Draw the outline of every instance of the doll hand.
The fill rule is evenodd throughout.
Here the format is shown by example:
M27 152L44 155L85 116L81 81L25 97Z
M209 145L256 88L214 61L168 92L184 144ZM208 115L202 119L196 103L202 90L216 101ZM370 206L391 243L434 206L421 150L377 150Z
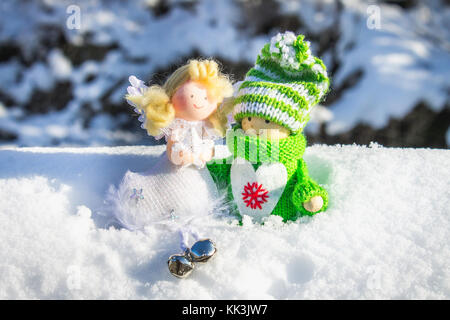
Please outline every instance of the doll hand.
M194 161L193 157L192 152L188 151L180 151L181 164L182 166L186 166L192 164Z
M323 198L320 196L314 196L308 201L303 203L303 207L308 211L312 213L314 213L322 209L323 205Z
M183 150L178 151L173 151L167 154L170 161L176 165L184 166L189 165L193 163L193 156L191 152L189 151Z
M298 211L304 215L311 215L323 211L327 208L328 202L328 194L326 190L321 187L316 183L310 179L305 179L307 180L300 181L296 184L292 196L292 201L296 207Z
M179 143L173 140L169 139L166 149L168 158L173 164L178 165L182 165L182 166L191 164L193 162L193 158L192 153L184 148L181 147Z
M210 149L212 150L202 152L200 155L200 159L204 162L208 162L213 158L214 154L214 149Z
M167 156L170 161L174 164L177 165L181 165L181 159L178 152L169 152L169 150L167 150Z

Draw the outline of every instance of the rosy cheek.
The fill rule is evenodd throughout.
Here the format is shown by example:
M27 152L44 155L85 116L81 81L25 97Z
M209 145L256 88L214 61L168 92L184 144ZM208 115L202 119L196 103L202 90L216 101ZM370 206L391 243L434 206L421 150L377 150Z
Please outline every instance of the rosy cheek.
M187 96L180 94L173 96L173 102L175 109L180 110L185 110L188 106L190 104L189 97L185 97Z

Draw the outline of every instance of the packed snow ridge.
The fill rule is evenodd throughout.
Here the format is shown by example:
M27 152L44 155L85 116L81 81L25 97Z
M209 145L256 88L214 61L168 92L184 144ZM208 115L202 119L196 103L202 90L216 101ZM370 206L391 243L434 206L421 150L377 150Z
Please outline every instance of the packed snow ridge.
M234 217L212 214L199 225L203 234L217 242L218 253L212 261L198 267L188 279L180 280L170 275L167 269L167 257L179 251L178 236L165 227L150 224L144 231L130 231L113 223L103 210L105 194L110 185L116 185L127 170L146 171L163 149L159 147L71 148L0 148L0 165L0 298L40 298L85 299L89 298L202 299L256 298L279 299L353 298L450 299L450 167L450 150L391 149L373 145L369 147L349 146L314 146L307 149L305 156L312 177L330 192L330 207L325 213L285 224L274 215L264 225L254 224L247 218L240 227Z

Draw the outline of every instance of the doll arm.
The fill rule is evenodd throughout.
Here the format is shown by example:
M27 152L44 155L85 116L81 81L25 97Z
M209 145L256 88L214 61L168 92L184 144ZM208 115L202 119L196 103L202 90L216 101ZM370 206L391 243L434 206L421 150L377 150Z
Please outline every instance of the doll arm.
M326 190L320 186L308 176L308 172L307 168L306 163L303 159L298 160L297 176L297 180L292 196L292 201L301 215L313 215L319 212L326 210L328 203L328 194Z

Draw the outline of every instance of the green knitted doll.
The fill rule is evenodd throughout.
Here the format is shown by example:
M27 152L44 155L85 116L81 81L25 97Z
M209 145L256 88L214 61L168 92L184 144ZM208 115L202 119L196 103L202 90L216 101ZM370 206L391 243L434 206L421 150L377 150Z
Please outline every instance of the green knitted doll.
M280 216L285 220L296 220L299 216L312 215L325 210L328 204L328 193L308 176L307 166L302 158L306 145L306 140L302 132L309 119L311 108L320 101L329 88L329 81L325 67L322 61L312 55L309 46L302 35L296 36L290 31L273 37L270 43L266 44L257 58L255 66L248 72L232 103L234 109L233 114L237 124L227 135L227 145L232 157L213 161L208 164L208 168L215 182L221 186L227 185L229 198L234 200L240 213L248 215L260 221L263 217L271 214Z

